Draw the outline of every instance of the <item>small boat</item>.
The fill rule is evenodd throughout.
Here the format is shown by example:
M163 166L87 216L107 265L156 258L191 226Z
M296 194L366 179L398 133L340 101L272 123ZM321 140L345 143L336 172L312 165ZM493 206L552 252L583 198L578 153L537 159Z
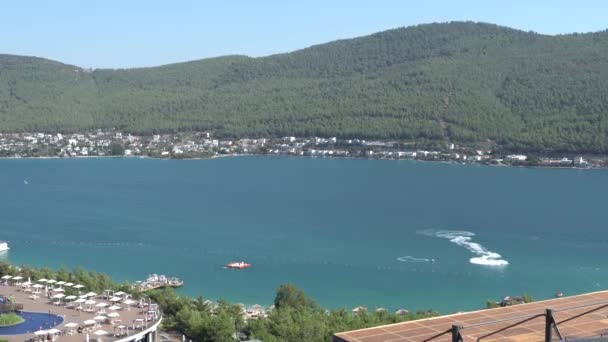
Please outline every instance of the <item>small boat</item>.
M253 266L250 264L242 261L240 262L232 262L225 265L225 268L239 269L243 269Z
M3 241L0 241L0 252L8 251L10 249L7 242Z
M162 275L152 274L144 281L138 281L134 287L140 291L146 291L160 288L171 287L175 288L180 287L184 284L182 280L176 277L169 277Z
M24 185L29 185L29 182L26 180L22 181L24 182Z
M558 298L562 297L564 296L562 292L560 291L559 291L555 293L555 297Z

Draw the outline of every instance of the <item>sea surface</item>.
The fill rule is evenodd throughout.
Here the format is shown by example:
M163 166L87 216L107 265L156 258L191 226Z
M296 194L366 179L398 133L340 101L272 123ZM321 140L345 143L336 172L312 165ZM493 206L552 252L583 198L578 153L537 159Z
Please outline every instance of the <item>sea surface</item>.
M109 273L119 280L139 281L151 273L179 276L186 282L180 293L214 299L222 298L247 304L271 305L276 287L291 281L324 306L331 308L357 306L417 309L433 308L443 313L481 308L486 300L527 292L537 299L554 297L556 290L568 294L608 289L608 170L538 169L401 161L250 157L205 160L97 159L0 159L0 240L8 240L11 250L0 257L18 265L83 267ZM254 266L241 272L222 268L225 263L244 260Z

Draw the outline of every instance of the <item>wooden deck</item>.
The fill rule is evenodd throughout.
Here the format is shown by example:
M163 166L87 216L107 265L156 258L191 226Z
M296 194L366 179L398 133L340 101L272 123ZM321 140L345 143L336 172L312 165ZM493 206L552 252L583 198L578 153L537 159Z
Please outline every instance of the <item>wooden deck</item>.
M545 331L545 315L546 309L554 309L553 317L562 336L568 339L577 338L593 337L608 333L608 291L601 291L592 293L500 308L462 313L421 320L413 321L335 334L333 338L333 342L414 342L427 341L431 342L452 341L451 328L455 324L462 327L460 332L464 341L476 341L481 336L483 341L531 342L544 341ZM508 327L524 320L528 321L509 328Z

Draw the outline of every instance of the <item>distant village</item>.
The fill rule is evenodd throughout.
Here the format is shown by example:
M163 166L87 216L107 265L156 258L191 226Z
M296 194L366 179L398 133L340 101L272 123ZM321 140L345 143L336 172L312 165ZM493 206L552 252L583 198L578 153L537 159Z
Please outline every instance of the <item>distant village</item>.
M108 156L141 157L176 159L206 158L235 155L271 155L344 158L390 159L406 159L502 165L591 168L608 166L605 158L568 155L557 157L530 156L521 154L501 154L486 150L475 150L450 143L440 149L433 150L416 148L410 143L394 141L369 141L361 139L346 139L314 137L250 138L232 140L215 138L210 132L196 132L141 136L114 131L97 131L75 134L20 133L8 134L0 134L0 157L9 158L49 158L104 157Z

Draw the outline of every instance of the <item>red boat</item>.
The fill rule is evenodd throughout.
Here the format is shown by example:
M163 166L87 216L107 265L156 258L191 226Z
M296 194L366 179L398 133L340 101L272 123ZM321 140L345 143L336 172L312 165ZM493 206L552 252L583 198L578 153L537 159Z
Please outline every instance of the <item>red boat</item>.
M253 265L240 261L242 262L233 262L226 265L224 266L227 268L240 269L244 269L252 266Z

